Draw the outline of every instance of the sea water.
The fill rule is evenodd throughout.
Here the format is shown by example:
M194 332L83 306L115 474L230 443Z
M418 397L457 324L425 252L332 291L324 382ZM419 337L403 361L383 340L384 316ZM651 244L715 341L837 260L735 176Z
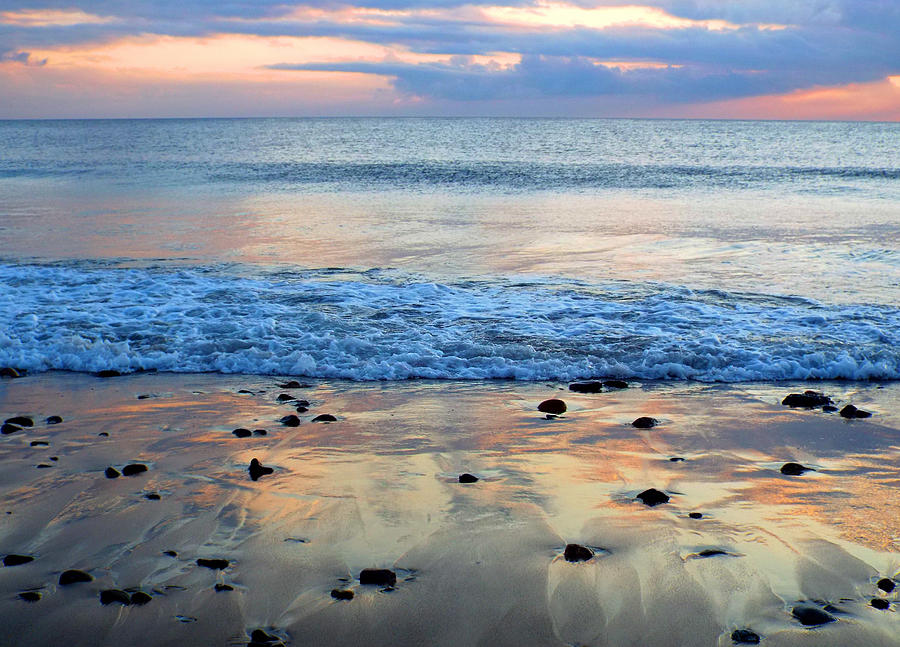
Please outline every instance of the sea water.
M557 380L597 377L726 381L900 378L900 124L872 123L502 119L240 119L222 120L0 121L0 364L38 372L52 369L246 373L371 380L411 378Z

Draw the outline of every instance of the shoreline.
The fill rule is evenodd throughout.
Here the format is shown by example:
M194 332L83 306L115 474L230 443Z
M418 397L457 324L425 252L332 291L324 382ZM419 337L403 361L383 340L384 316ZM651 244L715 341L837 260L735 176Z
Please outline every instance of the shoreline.
M770 645L900 645L897 594L880 593L875 582L900 572L900 504L893 502L900 477L900 383L811 382L722 384L650 382L599 394L570 393L566 385L505 380L369 382L306 380L309 388L281 389L277 377L248 375L145 373L103 379L80 373L50 372L0 382L0 416L34 416L35 427L0 437L0 553L34 556L32 563L0 568L0 612L8 621L8 644L51 644L64 634L72 644L247 644L256 628L291 644L368 644L667 645L731 645L734 630L752 630ZM872 419L847 421L833 414L782 407L779 399L806 386L875 412ZM790 614L799 604L833 608L834 622L810 629ZM100 590L141 590L152 597L146 605L100 605ZM393 569L399 581L389 592L358 582L363 568ZM277 422L297 407L275 401L283 391L310 402L295 428ZM564 417L548 421L535 407L554 395L569 405ZM650 508L634 498L647 487L665 491L670 502ZM139 462L150 468L140 475L108 479L103 470ZM83 569L94 581L60 587L58 576L65 569ZM595 552L587 562L568 563L562 551L573 542ZM246 469L252 457L275 471L251 482ZM791 460L815 469L801 476L784 476L778 468ZM229 560L224 571L198 567L197 558ZM629 423L641 415L662 421L652 429L636 429ZM236 428L267 429L266 436L234 437ZM349 602L331 598L335 587L355 592ZM886 612L871 607L873 597L889 600ZM310 422L324 412L338 417L331 423ZM459 484L462 472L477 475L478 483ZM27 590L42 594L36 603L18 597ZM42 422L51 414L63 417L59 425Z

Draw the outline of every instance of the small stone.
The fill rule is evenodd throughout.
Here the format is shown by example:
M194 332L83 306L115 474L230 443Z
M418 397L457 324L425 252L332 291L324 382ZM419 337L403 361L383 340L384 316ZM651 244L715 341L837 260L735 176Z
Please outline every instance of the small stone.
M280 403L286 402L290 402L296 400L296 399L293 395L283 393L278 396L277 396L276 400Z
M871 606L879 610L887 610L890 606L889 601L884 599L878 598L873 598L870 602Z
M362 585L392 586L396 584L396 576L395 572L387 569L363 569L360 574L359 578Z
M51 468L53 466L52 465L44 463L43 463L36 465L36 468L41 469Z
M561 415L567 411L566 403L562 400L554 398L543 401L539 404L537 408L540 412L556 415Z
M253 432L254 435L259 436L266 436L268 432L264 429L255 429Z
M120 475L119 471L114 468L110 466L106 469L104 473L107 479L114 479L119 477Z
M579 382L571 383L568 388L571 391L579 393L600 393L602 384L598 381L586 381L584 382Z
M669 458L670 463L671 462L684 462L685 460L685 458L681 457L673 457Z
M604 387L610 388L623 389L629 388L627 382L620 380L606 380L602 383Z
M336 422L337 418L333 415L329 414L321 414L312 419L312 422Z
M262 476L274 473L274 468L263 466L257 458L253 458L248 469L251 480L256 481Z
M291 414L281 418L280 421L283 425L291 427L296 427L300 425L300 420L295 414Z
M301 384L298 381L292 380L282 384L277 385L281 388L291 389L294 388L301 388Z
M729 555L727 552L719 549L704 549L696 554L696 557L703 558L707 558L716 556L720 556Z
M197 565L203 567L215 570L221 570L227 568L229 565L229 561L221 558L198 558L196 561Z
M244 428L237 428L232 431L233 435L239 438L245 438L251 436L252 432L248 429Z
M34 591L26 591L18 593L18 597L23 600L29 602L36 602L40 600L42 596L40 592Z
M149 399L151 396L148 394L141 394L137 396L137 399L140 400Z
M30 556L21 555L13 554L9 554L2 559L4 566L9 567L25 564L34 561L34 557Z
M106 432L101 432L97 434L99 435L97 436L103 437L107 437L110 435Z
M651 507L669 502L669 496L662 492L653 488L651 488L638 494L637 498L641 500L644 504Z
M141 591L138 591L131 594L130 601L131 604L141 606L146 604L152 600L152 596L145 592Z
M101 604L106 605L118 603L128 607L131 603L131 597L124 591L116 589L111 589L107 590L101 591L100 596L100 600Z
M888 578L882 578L877 582L876 586L881 590L888 593L892 592L895 588L895 584L894 581Z
M270 634L260 629L252 630L251 637L251 641L260 644L267 645L280 644L282 640L278 637Z
M754 632L746 629L740 629L732 632L731 637L732 641L736 644L760 644L760 636Z
M868 418L872 416L871 412L864 411L857 408L853 404L849 404L840 410L840 416L846 418L851 419Z
M17 378L22 377L22 374L17 370L11 367L2 367L0 370L0 378L8 378L13 379Z
M474 483L478 481L478 477L468 473L463 473L458 478L459 483Z
M642 416L638 418L632 422L632 426L642 429L648 429L653 427L660 423L659 421L651 417Z
M792 609L792 614L799 622L805 626L812 626L826 624L836 620L833 616L815 607L802 605L798 605Z
M296 407L296 411L299 413L305 413L309 411L308 407L306 406L300 405Z
M125 476L132 476L148 471L148 469L146 465L138 463L134 463L124 466L121 473Z
M7 435L18 432L23 431L23 428L17 425L12 424L8 423L4 423L0 428L0 434Z
M58 462L59 458L56 456L50 456L49 459L54 462Z
M790 462L783 465L780 469L781 473L785 475L795 476L802 475L806 471L816 471L811 468L806 467L797 463Z
M805 408L814 408L833 404L832 399L819 392L813 391L805 391L803 394L793 393L785 397L782 401L782 405L794 408L800 407Z
M61 423L63 420L60 416L55 415L51 416L50 416L45 419L45 423L48 425L52 425Z
M116 370L106 369L108 370L102 370L96 373L95 372L95 376L101 378L108 378L121 376L120 372Z
M224 592L233 591L234 589L233 587L227 584L221 583L216 583L213 589L217 592Z
M78 583L93 581L94 578L89 574L83 571L75 569L71 569L63 572L60 576L58 582L60 586L67 586Z
M29 417L23 416L16 416L5 420L5 423L22 427L33 427L34 423L33 419Z
M703 518L703 514L698 512L692 512L687 516L692 519L699 519Z
M177 557L177 552L173 550L165 550L167 551L163 551L163 554L170 557L174 557L173 558Z
M161 500L161 496L157 493L153 492L149 493L146 493L144 496L145 499L150 500L157 501Z
M577 562L590 560L595 555L589 548L576 544L567 544L564 551L564 559L569 562Z
M34 447L41 446L49 446L49 442L47 441L42 441L36 440L30 442L30 446Z
M822 407L822 411L825 412L831 413L832 412L838 411L837 407L833 405L825 405Z
M241 389L236 392L239 394L253 394L253 391L251 391L247 389Z
M354 593L352 590L342 589L338 589L336 588L331 591L331 597L337 600L344 600L348 601L354 599Z

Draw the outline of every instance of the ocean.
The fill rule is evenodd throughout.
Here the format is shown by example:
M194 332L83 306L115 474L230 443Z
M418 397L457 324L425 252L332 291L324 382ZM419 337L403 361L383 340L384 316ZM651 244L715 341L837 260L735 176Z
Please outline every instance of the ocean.
M29 370L211 372L364 380L429 379L559 381L598 377L736 382L825 379L897 380L900 372L900 123L497 119L318 119L0 121L0 364Z

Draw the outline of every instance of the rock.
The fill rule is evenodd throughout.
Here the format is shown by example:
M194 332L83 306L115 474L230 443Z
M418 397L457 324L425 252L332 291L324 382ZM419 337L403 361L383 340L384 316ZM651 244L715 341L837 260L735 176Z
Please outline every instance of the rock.
M0 434L7 435L18 432L23 431L22 427L12 424L8 423L4 423L0 428Z
M5 423L22 427L33 427L34 423L33 419L29 417L23 416L16 416L5 420Z
M0 370L0 378L8 378L13 379L18 378L23 376L18 370L11 367L2 367Z
M667 503L669 500L669 496L662 492L653 488L651 488L638 494L637 498L641 500L645 505L652 507L661 504Z
M703 518L703 514L698 512L692 512L687 516L692 519L699 519Z
M598 381L587 381L583 382L577 382L569 384L569 390L578 393L600 393L602 384Z
M18 597L23 600L29 602L35 602L39 601L42 597L40 592L34 591L26 591L18 593Z
M837 407L833 405L825 405L822 407L822 411L825 412L831 413L832 412L838 411Z
M782 474L791 476L802 475L806 471L816 471L812 469L814 468L809 468L794 462L790 462L783 465L780 469Z
M884 599L878 598L873 598L870 602L871 606L877 609L881 610L885 610L889 609L890 605L889 601Z
M468 473L463 473L458 478L458 483L474 483L478 481L478 477Z
M58 582L60 586L67 586L78 583L93 581L94 578L89 574L81 570L71 569L63 572L60 576Z
M348 601L354 599L354 593L352 590L342 589L338 589L336 588L331 591L331 597L337 600L346 600Z
M871 412L864 411L857 408L853 404L849 404L840 410L839 416L849 419L868 418L872 416Z
M813 626L825 624L832 622L836 620L833 616L815 607L803 605L793 607L792 614L799 622L805 626Z
M227 584L221 583L216 583L213 589L217 592L224 592L233 591L234 589L233 587Z
M754 632L746 629L740 629L732 632L731 637L732 641L736 644L760 644L760 636Z
M396 584L396 576L395 572L388 569L363 569L360 574L359 578L361 585L392 586Z
M590 560L595 555L589 548L576 544L567 544L564 551L564 559L569 562L577 562Z
M34 557L30 556L21 555L13 554L9 554L4 557L2 561L4 566L9 567L25 564L34 561Z
M223 570L229 566L229 561L221 558L198 558L196 561L197 565L203 567L215 570Z
M606 380L602 382L602 386L609 388L624 389L628 388L627 382L620 380Z
M707 558L716 556L720 556L731 555L725 551L718 549L705 549L695 554L695 556L701 558Z
M554 398L543 401L539 404L537 408L540 412L556 415L561 415L567 411L567 407L564 401L559 399Z
M253 458L248 469L251 480L256 481L262 476L274 473L274 468L264 466L255 458Z
M149 399L151 396L148 394L141 394L137 396L137 399L140 400Z
M803 394L793 393L785 397L782 401L782 405L789 406L793 408L801 407L804 408L814 408L833 404L832 399L819 392L811 391L805 391Z
M114 479L119 477L120 475L119 471L114 468L110 466L106 469L104 473L107 479Z
M643 416L638 418L632 422L632 426L642 429L648 429L653 427L659 424L658 420L651 417Z
M292 389L298 388L302 388L300 383L296 381L292 380L282 384L277 385L281 388Z
M669 458L670 463L671 462L682 462L686 460L682 457L673 457Z
M877 582L876 586L881 590L888 593L892 592L895 588L895 584L894 581L888 578L882 578Z
M99 435L97 436L103 437L107 437L110 435L106 432L101 432L97 434Z
M161 500L161 496L157 493L153 492L149 493L144 494L144 499L157 501Z
M44 420L47 425L52 425L61 423L63 420L61 416L55 415L51 415Z
M49 446L49 441L44 441L36 440L30 442L30 446L34 447L41 446Z
M130 601L131 604L141 606L146 604L152 600L152 596L142 591L138 591L131 594Z
M268 432L264 429L255 429L253 432L254 435L259 436L266 436Z
M163 554L170 557L174 557L173 558L177 557L177 552L173 550L165 550L167 551L163 551Z
M305 413L309 411L308 407L300 405L296 407L296 411L299 413Z
M300 425L300 420L295 414L291 414L281 418L280 421L283 425L291 427L296 427Z
M312 419L312 422L336 422L337 418L333 415L329 414L320 414Z
M128 593L124 591L116 589L109 589L100 592L100 600L101 604L106 605L117 603L127 606L131 604L131 599Z
M283 644L280 638L274 635L269 634L261 629L252 630L251 636L251 640L248 644L248 647L258 647L262 646L269 647L275 647Z
M278 396L277 396L276 400L280 403L295 401L297 399L293 396L288 394L283 393Z
M236 392L239 394L253 394L253 391L252 391L245 389L241 389Z
M251 436L252 432L248 429L244 428L237 428L232 431L233 435L239 438L243 438Z
M96 373L95 372L95 376L101 378L108 378L121 376L121 373L116 370L107 369L109 370L102 370Z
M138 463L134 463L124 466L121 473L125 476L132 476L148 471L148 469L146 465Z
M50 464L42 463L35 466L39 469L44 469L52 467Z

